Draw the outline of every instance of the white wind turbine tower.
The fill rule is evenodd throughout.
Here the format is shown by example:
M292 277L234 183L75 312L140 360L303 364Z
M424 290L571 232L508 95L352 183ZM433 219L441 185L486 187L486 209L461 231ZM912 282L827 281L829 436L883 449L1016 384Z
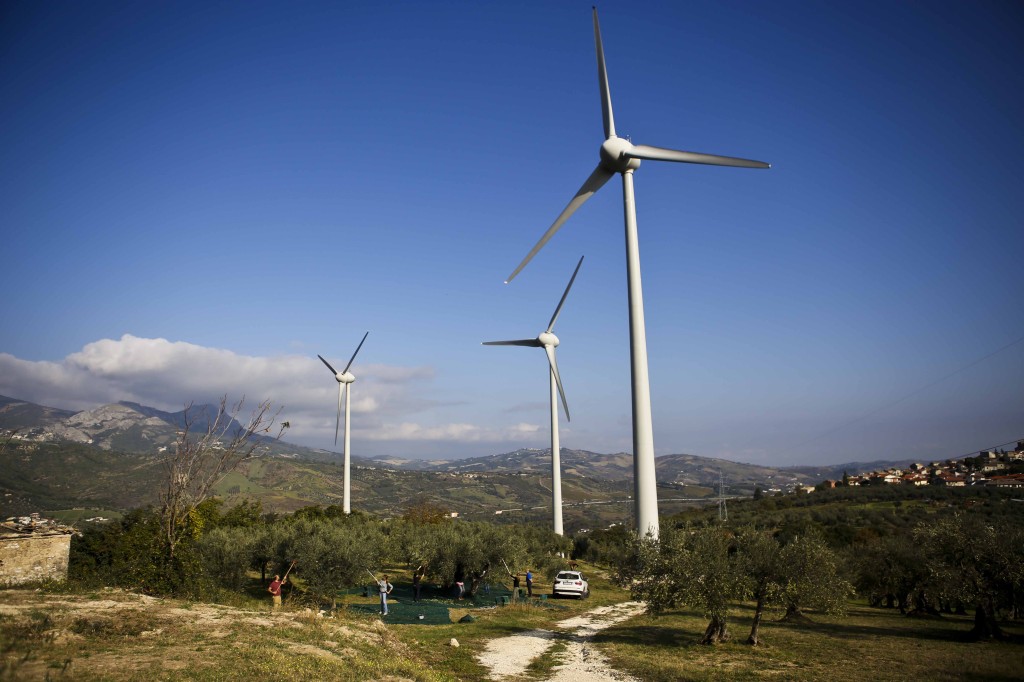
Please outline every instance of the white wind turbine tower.
M560 450L558 420L558 396L560 395L567 420L571 419L556 361L555 349L560 343L558 338L552 332L553 328L583 261L582 255L546 329L535 339L486 342L482 345L506 345L536 347L544 348L548 359L549 367L552 470L552 493L553 529L556 534L563 535L562 506L560 472Z
M350 494L350 398L349 387L355 380L355 376L349 371L355 358L368 335L367 331L345 368L342 372L337 372L320 354L318 357L334 375L339 385L338 410L336 423L335 444L337 446L338 433L342 409L342 397L344 393L344 406L345 420L344 443L343 494L343 512L348 515L351 511Z
M505 282L511 281L552 237L575 211L617 173L622 175L626 244L631 360L634 464L634 498L636 502L637 533L641 536L649 534L656 538L659 532L652 421L638 241L633 183L633 174L643 159L751 168L769 168L764 162L635 144L616 135L605 61L596 7L593 18L605 139L600 148L600 161L595 169L551 226Z

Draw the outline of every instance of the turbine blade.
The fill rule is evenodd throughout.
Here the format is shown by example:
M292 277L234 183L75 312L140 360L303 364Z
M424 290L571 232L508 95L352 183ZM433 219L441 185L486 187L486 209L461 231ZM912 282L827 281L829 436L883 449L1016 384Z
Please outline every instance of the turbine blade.
M615 174L599 165L586 180L573 198L547 231L514 271L506 280L506 284L512 281L529 262L553 236L569 217L610 179Z
M645 145L635 145L629 150L624 152L624 156L632 158L712 165L763 169L770 168L770 163L733 157L707 154L695 152L680 151Z
M549 325L546 331L550 333L551 332L569 292L579 270L584 258L582 255L557 307L549 323Z
M540 347L544 345L536 338L534 339L513 340L505 341L501 341L483 342L482 345L510 345L517 346Z
M361 347L365 341L367 337L369 332L367 331L364 336L360 343L357 347L343 373L347 373L353 362Z
M606 140L616 136L614 122L611 99L602 40L601 37L596 7L593 7L593 18L598 68L598 74L603 118L604 132Z
M338 434L340 423L340 419L342 408L342 392L344 387L343 383L339 382L338 408L336 421L335 446L337 445Z
M566 415L567 421L571 421L563 387L557 367L555 356L555 347L549 345L544 347L548 357L550 369L556 381L557 386Z
M337 375L337 371L328 363L328 361L318 354L317 356L327 367L332 373L333 374Z

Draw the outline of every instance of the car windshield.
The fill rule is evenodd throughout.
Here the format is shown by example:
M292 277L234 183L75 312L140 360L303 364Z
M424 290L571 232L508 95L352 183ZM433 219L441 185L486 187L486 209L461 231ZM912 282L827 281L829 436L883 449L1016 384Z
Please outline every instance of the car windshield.
M578 580L582 579L582 575L580 573L568 572L560 572L556 579L561 580Z

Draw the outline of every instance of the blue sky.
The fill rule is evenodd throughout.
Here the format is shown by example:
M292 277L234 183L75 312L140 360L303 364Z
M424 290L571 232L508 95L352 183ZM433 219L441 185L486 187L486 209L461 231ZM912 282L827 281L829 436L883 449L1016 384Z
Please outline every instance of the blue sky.
M502 284L595 166L602 137L590 3L8 2L0 6L0 215L5 257L0 273L0 394L76 410L126 398L169 410L229 393L283 404L294 442L332 448L336 385L315 354L344 365L365 331L371 332L353 368L353 453L366 456L463 457L548 445L546 362L537 349L482 347L484 340L532 337L544 329L579 256L587 256L558 323L559 364L574 420L561 428L562 446L610 453L631 450L627 318L620 182L615 179L578 211L512 285ZM606 2L599 9L618 133L639 143L770 161L768 172L644 161L636 181L657 454L685 453L772 464L957 456L1024 436L1024 245L1020 115L1024 108L1024 8L1013 2L715 2Z

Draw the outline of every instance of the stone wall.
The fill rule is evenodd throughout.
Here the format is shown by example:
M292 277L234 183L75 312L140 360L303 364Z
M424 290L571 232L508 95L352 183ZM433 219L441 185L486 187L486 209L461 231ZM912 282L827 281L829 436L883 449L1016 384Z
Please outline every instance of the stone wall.
M11 535L0 536L0 586L8 586L37 581L52 580L63 581L67 576L71 535L67 533L47 533L49 534Z

